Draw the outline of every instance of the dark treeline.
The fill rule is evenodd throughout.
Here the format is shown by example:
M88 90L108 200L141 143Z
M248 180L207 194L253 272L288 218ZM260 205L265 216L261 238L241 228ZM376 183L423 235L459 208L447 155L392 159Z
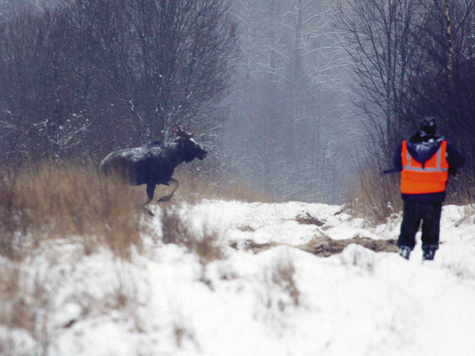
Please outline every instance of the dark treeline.
M234 24L227 15L228 4L226 0L162 0L158 1L136 0L74 0L33 7L29 2L8 3L1 15L0 30L0 165L16 166L21 162L48 159L97 159L116 148L142 144L151 139L165 140L174 122L208 132L220 119L215 109L228 88L230 68L236 53Z

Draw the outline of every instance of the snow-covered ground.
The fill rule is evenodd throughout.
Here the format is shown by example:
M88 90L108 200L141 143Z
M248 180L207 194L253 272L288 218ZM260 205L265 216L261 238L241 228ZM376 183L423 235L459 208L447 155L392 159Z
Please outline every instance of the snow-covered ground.
M224 258L201 264L198 256L175 244L163 244L157 236L161 236L160 209L157 205L154 211L157 217L146 222L154 233L144 237L144 249L133 254L130 262L116 259L109 250L87 256L79 252L82 247L71 240L57 240L40 247L35 255L21 265L31 267L33 279L46 296L36 316L40 326L34 335L21 330L10 330L0 327L0 339L10 343L4 350L15 350L13 355L39 355L46 349L49 355L120 356L211 355L215 356L394 355L475 355L475 215L466 215L463 207L445 206L441 224L441 246L434 261L422 263L419 244L408 262L395 253L383 252L377 253L352 243L342 253L327 258L319 257L295 248L323 235L338 240L357 236L378 239L397 239L401 216L394 216L385 225L373 226L361 219L354 219L338 206L295 202L271 204L203 200L200 204L179 204L179 214L195 231L211 231L218 235ZM245 246L249 240L261 244L273 242L278 245L255 254ZM308 214L324 224L300 224L298 218Z

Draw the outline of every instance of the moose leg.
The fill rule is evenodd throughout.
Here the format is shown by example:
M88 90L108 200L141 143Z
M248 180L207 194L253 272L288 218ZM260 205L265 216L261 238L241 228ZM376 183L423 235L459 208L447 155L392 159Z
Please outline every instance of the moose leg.
M147 183L147 186L146 191L148 199L146 203L143 205L146 205L150 203L153 199L154 193L156 186L156 184L152 183Z
M154 195L155 187L156 189L156 184L150 183L147 185L146 191L148 199L144 205L143 207L146 212L151 216L155 216L154 215L149 209L144 206L148 205L152 200Z
M173 178L171 179L164 184L168 186L172 185L171 191L166 195L159 199L158 202L164 202L169 201L179 186L179 182Z

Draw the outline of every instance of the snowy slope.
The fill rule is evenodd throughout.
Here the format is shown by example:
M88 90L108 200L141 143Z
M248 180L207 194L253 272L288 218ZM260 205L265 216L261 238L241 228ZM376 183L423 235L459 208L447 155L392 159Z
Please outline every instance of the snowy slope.
M420 245L416 246L409 262L388 251L377 253L352 243L341 253L324 259L295 248L321 235L334 239L346 239L356 236L383 239L397 239L400 217L396 216L382 226L371 226L362 219L353 219L338 206L294 202L279 204L248 203L205 200L195 205L180 204L179 213L198 233L205 228L217 232L226 258L201 265L197 256L174 244L165 245L154 236L144 236L145 251L135 253L131 262L118 261L109 251L88 256L78 253L80 247L72 241L43 246L29 264L50 298L45 302L43 338L20 331L0 330L0 334L11 342L19 355L35 355L41 347L51 355L65 356L70 355L144 355L275 356L334 355L475 355L475 216L464 214L464 207L444 206L441 228L442 244L433 262L421 263ZM257 253L247 250L245 240L260 243L274 242L279 245ZM301 224L296 217L308 214L320 220L324 225ZM160 236L160 218L146 222ZM47 345L40 345L38 340L48 340ZM158 205L154 214L161 215Z

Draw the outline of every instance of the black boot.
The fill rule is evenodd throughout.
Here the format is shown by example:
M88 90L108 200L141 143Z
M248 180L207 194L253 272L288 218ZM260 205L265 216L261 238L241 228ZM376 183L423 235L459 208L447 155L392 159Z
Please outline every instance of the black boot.
M404 258L408 260L410 256L411 250L409 247L405 246L400 246L399 249L399 255Z
M423 247L423 261L429 260L430 261L434 260L435 254L437 249L438 248L433 246Z

